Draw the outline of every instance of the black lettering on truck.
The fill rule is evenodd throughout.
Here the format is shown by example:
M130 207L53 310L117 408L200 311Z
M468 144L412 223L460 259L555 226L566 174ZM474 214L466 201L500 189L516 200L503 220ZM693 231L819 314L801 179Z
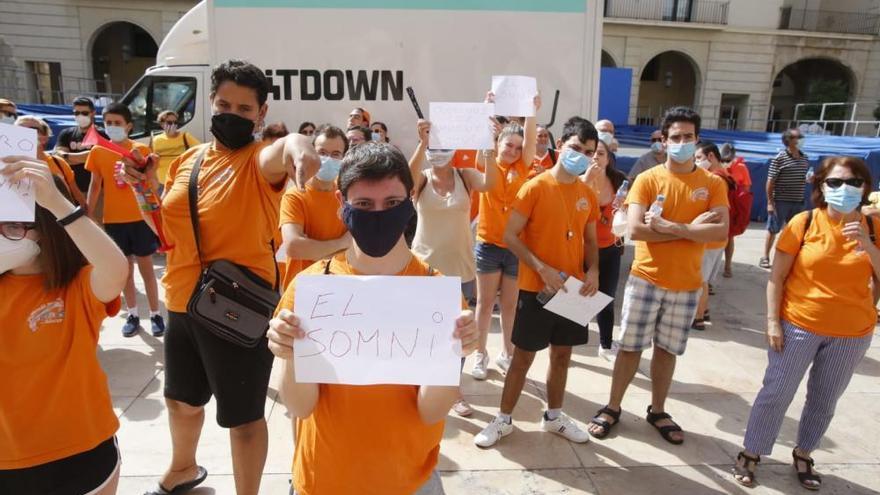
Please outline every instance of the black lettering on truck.
M301 101L314 101L319 100L338 101L347 99L353 101L369 101L386 100L403 101L404 82L403 71L381 70L346 70L334 69L323 71L311 69L270 69L265 71L271 83L271 99L290 101L294 99L297 92ZM298 81L298 92L294 82Z

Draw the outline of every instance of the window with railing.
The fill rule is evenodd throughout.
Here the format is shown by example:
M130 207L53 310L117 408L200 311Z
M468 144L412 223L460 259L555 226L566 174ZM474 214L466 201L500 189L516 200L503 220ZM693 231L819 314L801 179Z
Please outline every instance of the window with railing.
M58 104L63 103L62 93L61 72L61 64L57 62L33 61L27 61L26 64L29 81L29 87L31 91L30 101L43 104Z
M647 20L673 22L696 23L727 25L729 1L725 0L605 0L605 18Z
M880 31L880 15L875 14L802 9L797 9L790 7L783 7L781 11L779 29L786 30L796 30L852 34L878 35Z

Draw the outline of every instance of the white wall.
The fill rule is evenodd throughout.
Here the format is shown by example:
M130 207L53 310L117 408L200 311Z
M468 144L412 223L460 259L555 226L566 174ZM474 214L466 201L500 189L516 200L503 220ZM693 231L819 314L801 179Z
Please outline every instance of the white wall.
M774 29L778 27L780 10L783 5L783 0L732 0L729 5L728 18L728 25L732 27L745 28L757 28Z

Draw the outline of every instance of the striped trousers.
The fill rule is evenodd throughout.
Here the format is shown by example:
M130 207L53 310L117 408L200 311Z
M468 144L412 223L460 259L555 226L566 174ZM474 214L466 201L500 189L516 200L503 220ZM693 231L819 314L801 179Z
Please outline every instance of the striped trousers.
M782 320L784 335L784 346L781 354L768 349L769 362L761 388L751 411L743 445L747 451L760 455L769 455L778 435L787 410L809 366L810 367L806 400L799 423L796 446L809 453L817 448L832 419L838 400L848 385L856 367L864 356L871 343L873 334L858 338L828 337L821 336Z

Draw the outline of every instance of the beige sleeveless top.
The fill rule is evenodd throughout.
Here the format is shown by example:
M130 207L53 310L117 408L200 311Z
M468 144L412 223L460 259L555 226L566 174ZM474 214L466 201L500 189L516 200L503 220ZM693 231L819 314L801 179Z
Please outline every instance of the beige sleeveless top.
M474 242L470 226L470 197L466 190L461 174L455 169L453 191L443 198L435 191L431 183L431 170L425 170L423 175L427 181L416 202L418 221L412 249L417 256L444 275L461 277L462 283L472 281L475 277Z

